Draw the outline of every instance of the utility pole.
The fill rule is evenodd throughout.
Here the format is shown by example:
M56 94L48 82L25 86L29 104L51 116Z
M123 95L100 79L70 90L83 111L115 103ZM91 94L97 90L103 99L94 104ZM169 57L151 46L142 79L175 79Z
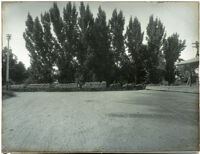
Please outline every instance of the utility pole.
M194 46L192 47L197 49L197 51L196 57L199 56L199 42L197 41L193 43L192 44L196 45Z
M7 57L7 61L6 74L6 87L8 91L9 85L9 61L10 53L9 42L11 38L11 34L7 34L6 37L7 37L8 45Z

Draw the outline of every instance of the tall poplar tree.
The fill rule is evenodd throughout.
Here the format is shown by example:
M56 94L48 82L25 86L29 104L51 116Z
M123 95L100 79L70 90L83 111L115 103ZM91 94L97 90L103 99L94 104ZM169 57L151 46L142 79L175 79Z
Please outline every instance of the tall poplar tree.
M27 19L26 24L26 28L24 33L23 34L26 43L26 47L29 52L31 63L30 71L33 82L40 83L49 83L53 82L54 78L53 73L54 58L54 52L53 47L54 49L53 38L51 33L50 22L50 18L48 13L47 12L43 15L41 15L41 17L42 25L38 17L37 16L33 22L33 20L30 14L29 13Z
M115 9L112 14L112 16L110 20L109 21L110 30L111 36L111 46L114 53L115 62L117 66L120 66L121 64L122 59L125 52L124 39L123 33L124 29L125 19L123 15L122 11L121 11L118 13L116 9Z
M43 83L48 82L46 83L52 82L51 77L51 75L46 68L47 66L47 53L45 49L43 37L44 35L43 29L38 17L36 17L34 21L33 32L33 38L34 46L37 57L34 59L37 70L39 74L38 78L36 80L39 82ZM35 70L34 66L33 65L32 69Z
M55 66L55 59L56 61L55 52L55 39L52 35L51 30L51 25L50 14L47 12L43 13L45 14L41 14L41 19L43 30L43 47L44 49L43 54L42 56L44 57L43 74L47 74L45 75L48 76L49 79L48 80L49 82L53 82L54 78L54 71L53 66Z
M37 63L37 54L35 50L34 42L33 33L34 22L32 16L28 13L27 19L25 23L26 24L26 28L24 33L23 34L24 40L25 38L25 43L26 47L29 52L31 67L29 68L32 68L30 72L31 72L31 76L33 80L37 80L39 78L40 74L39 69L38 70L39 65Z
M91 64L91 70L94 72L96 81L106 81L109 83L111 79L113 62L112 59L112 54L110 48L109 29L109 28L106 22L106 15L104 11L99 6L97 17L95 20L94 28L95 40L95 48L93 54L91 55L92 59Z
M66 6L63 10L63 30L64 38L62 46L62 51L61 55L58 56L58 68L60 72L59 81L62 82L73 82L75 81L76 63L75 57L76 53L78 50L78 41L79 33L77 21L77 16L78 14L75 5L72 5L71 2L68 2Z
M141 78L142 72L144 72L144 60L145 60L143 55L145 54L144 51L143 49L142 51L142 45L143 37L144 33L141 31L141 27L140 23L136 17L135 17L133 22L132 18L132 16L129 21L129 25L127 26L126 35L126 45L129 53L131 57L131 63L133 66L134 78L134 82L136 83L140 82ZM144 76L143 77L144 79Z
M111 44L111 48L113 53L115 65L115 81L120 82L118 81L123 80L124 76L123 65L126 65L127 63L128 58L126 54L125 53L125 48L124 44L125 39L123 33L124 29L125 19L123 15L122 11L117 12L117 10L115 9L112 14L112 16L110 20L109 21L110 34Z
M176 32L175 34L173 34L167 38L164 42L163 51L164 49L164 54L166 62L166 68L165 66L166 72L166 79L170 85L171 84L174 83L175 79L175 62L178 60L181 53L181 51L183 51L184 50L186 46L185 45L185 40L181 40L180 41L179 36Z
M77 55L78 63L79 63L77 75L79 79L79 80L86 81L91 81L93 77L94 76L92 71L89 69L91 61L91 57L92 53L94 50L94 20L93 15L90 10L89 5L85 6L83 2L82 3L81 1L79 10L80 12L80 16L78 19L78 23L80 28L80 32L79 49Z
M77 20L77 16L78 14L75 5L72 5L69 1L66 6L63 10L63 19L60 15L60 12L58 7L56 3L54 3L52 8L50 10L50 15L53 27L57 42L56 41L55 45L57 49L56 56L56 62L58 69L59 72L58 77L59 82L64 83L70 82L74 82L75 81L76 63L76 53L78 50L78 41L79 33Z
M148 77L148 82L155 83L159 83L162 79L162 73L161 66L163 63L163 56L162 49L163 41L165 37L165 28L162 23L158 18L154 18L153 16L154 15L150 16L149 21L147 28L147 37L148 53L148 58L149 56L147 63L148 68L147 68L149 76Z
M65 38L64 34L63 21L62 16L61 18L59 7L58 9L57 3L53 3L53 6L50 8L49 13L50 11L50 16L53 27L54 32L56 36L56 38L60 46L62 46L64 42Z
M43 64L43 60L41 56L43 48L43 41L42 36L43 38L43 33L41 25L37 16L34 22L30 14L29 13L27 19L26 24L26 28L24 33L23 34L26 43L26 47L30 54L31 66L31 76L33 81L40 83L46 81L47 81L44 76L42 68Z

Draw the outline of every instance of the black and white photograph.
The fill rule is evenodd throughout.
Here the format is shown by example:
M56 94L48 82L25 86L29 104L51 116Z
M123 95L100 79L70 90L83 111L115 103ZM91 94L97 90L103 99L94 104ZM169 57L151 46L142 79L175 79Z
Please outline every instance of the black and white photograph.
M172 2L146 1L141 2L131 1L43 1L3 1L1 12L2 16L1 51L2 116L2 153L15 152L59 153L90 152L168 152L179 151L186 152L199 150L199 11L199 1Z

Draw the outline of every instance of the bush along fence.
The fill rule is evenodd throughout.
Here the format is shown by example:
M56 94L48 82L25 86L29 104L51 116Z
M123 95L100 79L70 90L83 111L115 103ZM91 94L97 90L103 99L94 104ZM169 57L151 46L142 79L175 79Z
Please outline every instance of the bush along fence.
M58 84L60 83L48 84L26 84L10 85L9 88L10 90L15 91L98 91L115 90L138 90L145 89L146 86L143 84L137 84L139 85L131 84L126 84L122 85L118 83L107 86L106 82L104 81L100 82L85 82L84 84L74 83Z

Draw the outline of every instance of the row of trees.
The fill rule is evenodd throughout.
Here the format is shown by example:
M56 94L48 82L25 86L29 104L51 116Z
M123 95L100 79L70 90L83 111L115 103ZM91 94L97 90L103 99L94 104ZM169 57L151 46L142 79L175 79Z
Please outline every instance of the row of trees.
M23 35L26 43L26 47L30 54L31 62L30 73L33 81L39 83L50 83L57 80L61 83L80 81L107 81L107 83L120 82L132 82L139 83L143 82L152 83L158 83L165 78L169 83L173 83L175 79L175 63L178 59L181 51L185 49L185 41L180 40L178 34L174 34L166 38L165 28L160 20L151 16L150 17L146 30L147 38L146 36L147 44L143 44L144 34L141 29L141 25L137 17L133 18L131 17L124 33L125 18L122 11L114 10L111 18L107 24L106 13L99 6L97 16L95 19L88 5L86 7L83 2L80 3L79 12L79 16L75 5L70 2L69 1L65 7L64 7L62 17L56 3L55 2L49 11L41 15L40 20L38 16L34 19L28 14L25 31Z

